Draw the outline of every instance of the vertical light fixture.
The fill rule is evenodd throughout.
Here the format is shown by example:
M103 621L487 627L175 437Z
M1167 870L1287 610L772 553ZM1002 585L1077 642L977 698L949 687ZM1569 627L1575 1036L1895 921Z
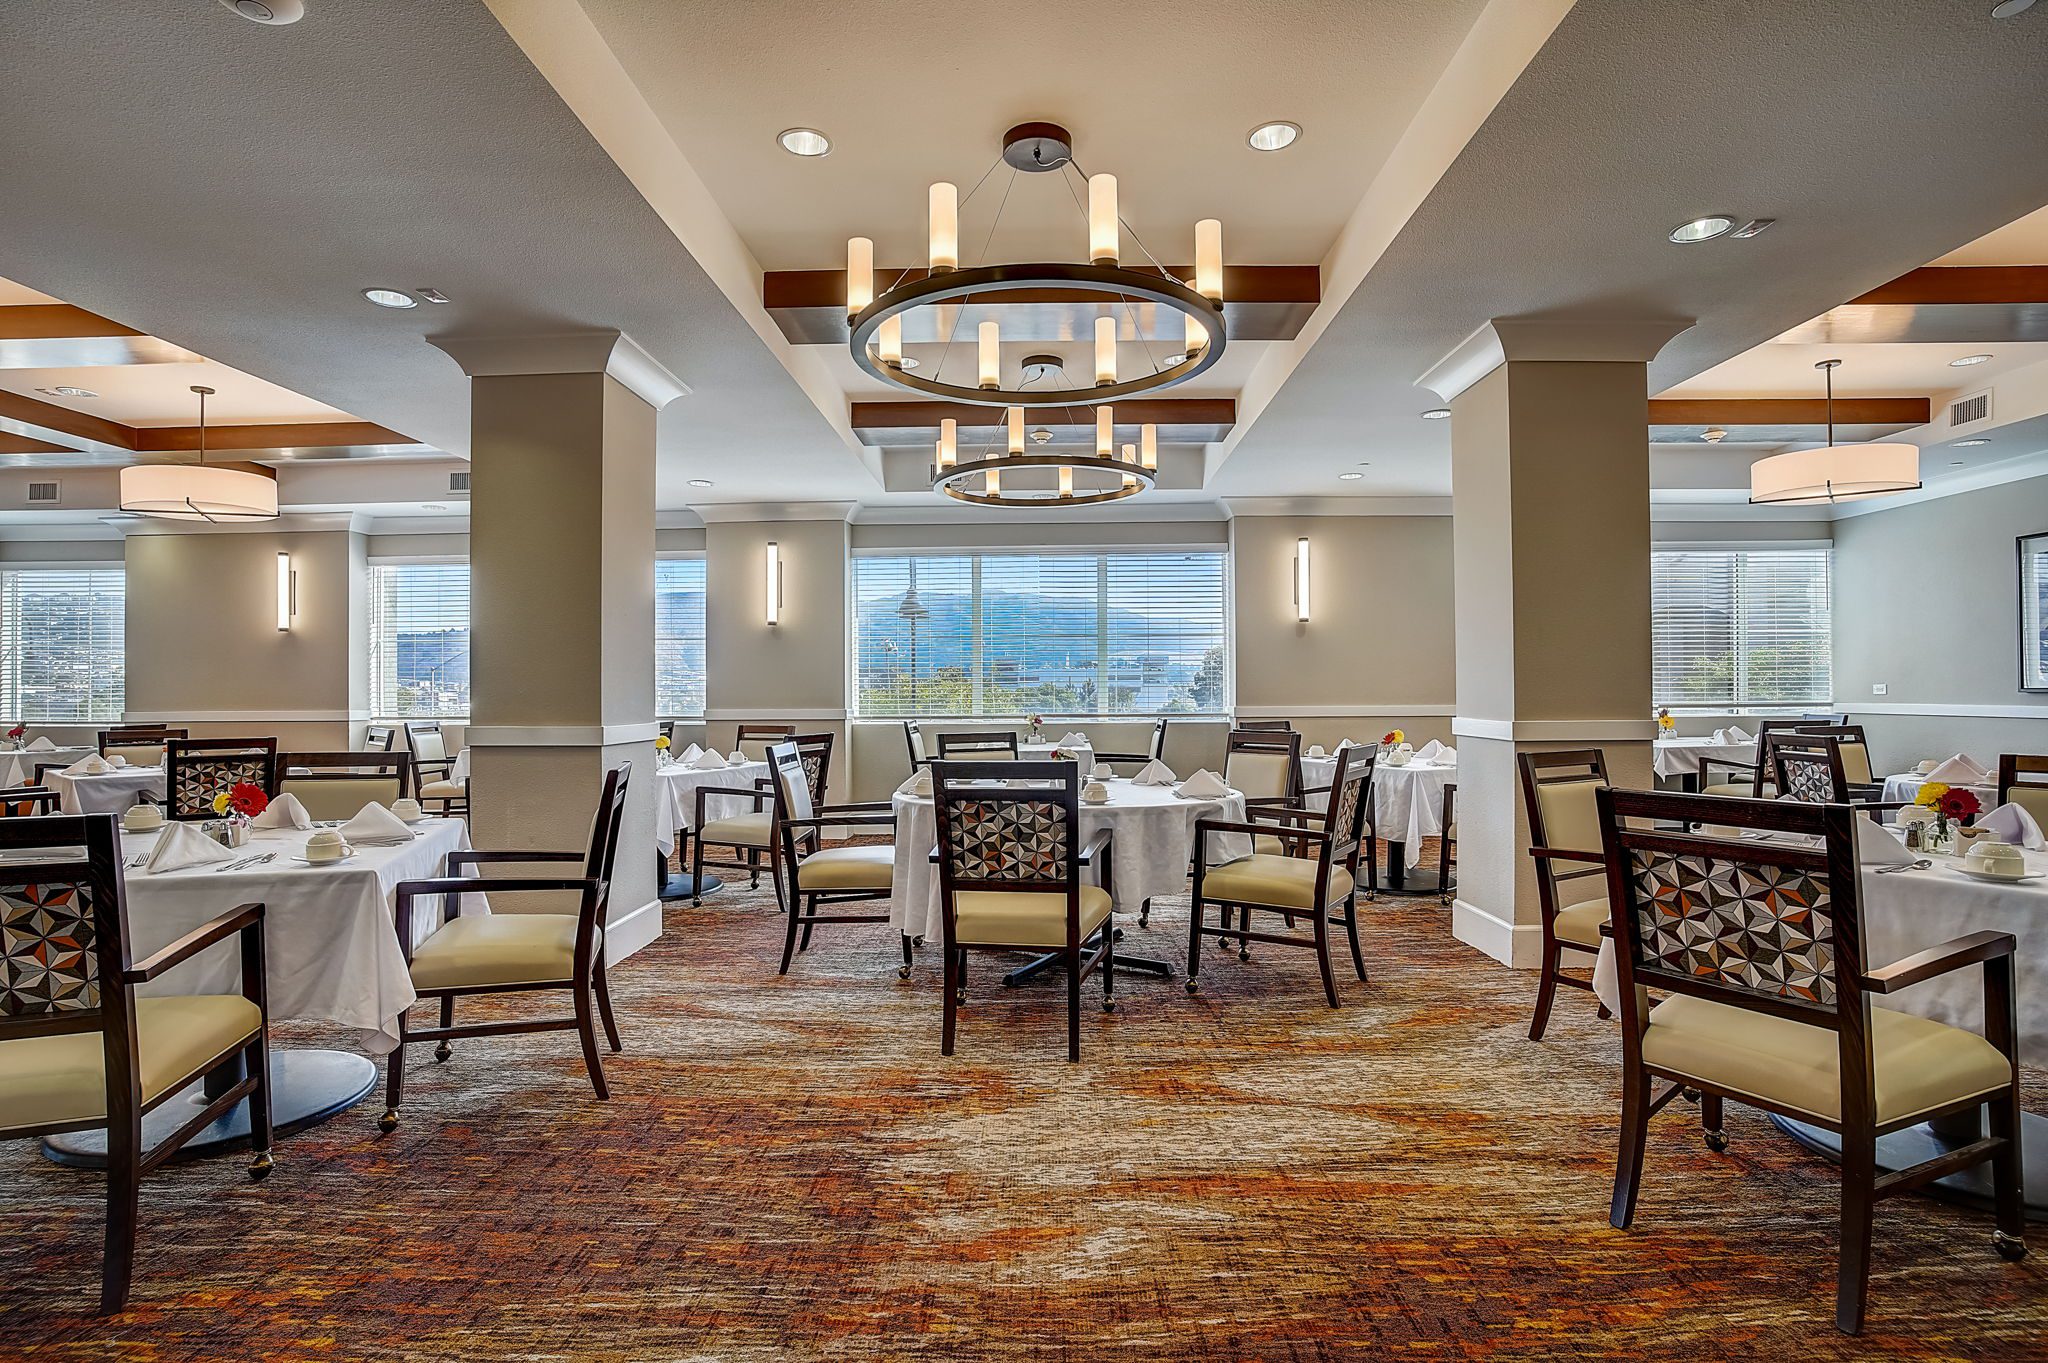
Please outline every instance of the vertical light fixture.
M277 555L277 630L290 631L292 617L296 614L295 593L296 581L290 554L281 550Z
M1095 380L1098 385L1114 384L1117 380L1117 350L1116 319L1111 316L1099 316L1095 323Z
M1091 262L1097 265L1117 265L1119 256L1119 241L1116 179L1113 174L1102 173L1088 178L1088 209Z
M1001 495L1000 474L1000 469L991 468L986 470L984 478L984 493L990 497L995 497Z
M979 386L984 389L996 389L1001 387L1000 338L999 323L994 320L980 322L978 330Z
M1114 453L1114 405L1104 404L1096 408L1097 425L1096 430L1096 455L1100 458L1111 458Z
M871 238L851 237L847 245L846 311L850 319L872 303L874 294L873 246Z
M1133 444L1127 443L1121 447L1121 459L1123 463L1135 465L1138 459L1136 448ZM1138 480L1135 474L1126 473L1122 477L1122 488L1128 492L1136 489L1138 485Z
M1198 221L1196 225L1196 291L1212 301L1220 301L1223 296L1223 279L1222 225L1219 220L1211 218Z
M769 627L778 626L782 596L783 569L777 542L769 540L765 547L765 622Z
M940 470L949 470L955 465L957 457L957 421L952 418L942 418L940 425L940 432L937 448L937 465Z
M1184 351L1187 358L1191 359L1198 355L1208 344L1208 333L1197 317L1187 313L1184 317Z
M1133 443L1127 442L1120 447L1120 458L1122 462L1135 466L1139 463L1137 448Z
M1157 428L1155 424L1147 423L1141 426L1141 437L1140 446L1142 467L1148 471L1156 471L1158 465L1157 450Z
M1007 409L1007 452L1011 455L1021 455L1024 451L1025 434L1024 419L1024 409L1020 406L1012 406Z
M903 359L901 314L896 314L883 319L876 331L878 357L884 365L901 368Z
M958 207L956 186L948 182L936 182L929 189L929 269L934 274L954 270L958 263Z
M1311 613L1311 595L1310 542L1307 537L1299 537L1295 548L1294 569L1294 596L1298 622L1309 622Z
M1058 471L1058 494L1061 499L1070 499L1074 494L1074 472L1072 466L1062 465Z

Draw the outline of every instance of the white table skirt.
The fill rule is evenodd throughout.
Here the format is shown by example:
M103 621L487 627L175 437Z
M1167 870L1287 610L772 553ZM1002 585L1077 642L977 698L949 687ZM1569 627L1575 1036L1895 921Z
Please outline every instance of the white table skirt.
M448 853L469 847L466 824L460 819L431 819L414 826L419 835L411 844L359 848L355 856L335 866L308 866L292 861L311 833L293 830L255 830L240 855L276 850L273 863L229 872L195 868L154 874L124 870L132 948L138 959L243 902L263 902L269 1011L272 1019L322 1019L354 1028L362 1048L378 1057L397 1045L399 1015L417 998L394 930L395 886L402 881L443 875ZM239 989L239 947L233 938L212 946L143 989L144 993L179 994L234 992ZM432 897L415 904L415 947L439 928L440 900ZM121 834L124 860L150 850L159 835L154 832ZM464 913L489 912L482 896L467 898Z
M1703 761L1710 759L1752 763L1756 762L1757 748L1754 740L1744 743L1717 743L1709 736L1654 740L1653 766L1656 777L1668 779L1701 774Z
M101 813L122 814L145 793L160 802L165 799L166 777L162 766L150 767L125 767L103 775L68 777L54 771L48 774L46 784L59 794L61 811L68 814Z
M1052 760L1052 753L1058 745L1052 742L1035 743L1019 741L1018 760L1039 761ZM1080 764L1082 774L1084 778L1095 762L1092 745L1067 746L1061 749Z
M1171 787L1138 786L1127 779L1109 781L1110 802L1105 805L1081 805L1079 835L1083 846L1103 827L1114 829L1113 882L1116 910L1135 913L1145 899L1184 893L1197 819L1245 820L1244 797L1235 793L1216 800L1186 800L1174 794ZM929 858L936 841L936 811L931 798L898 794L894 797L895 829L894 889L890 908L891 924L907 935L938 942L943 930L938 871ZM1250 855L1250 839L1242 835L1212 836L1209 847L1212 865ZM1083 873L1091 884L1093 871Z
M1380 760L1375 766L1373 778L1372 813L1375 837L1403 843L1405 863L1410 869L1420 865L1423 839L1441 835L1446 786L1455 784L1458 766L1416 761L1397 767ZM1301 759L1305 787L1327 787L1334 779L1338 758L1331 757ZM1327 794L1307 796L1310 808L1326 808Z
M767 762L751 762L738 766L705 770L674 763L656 770L657 813L656 846L665 858L674 852L677 830L694 831L698 788L708 787L752 788L756 781L768 778L770 771ZM706 803L708 820L718 820L769 808L738 797L713 796Z
M1912 803L1928 778L1918 773L1902 773L1885 776L1881 799L1886 802ZM1988 811L1998 804L1996 785L1963 786L1978 797L1981 810ZM1893 812L1887 810L1888 822L1895 818Z
M0 754L0 785L16 787L34 784L34 768L38 763L47 764L69 765L98 750L93 747L65 747L46 751L7 751Z
M457 783L467 780L470 775L470 750L466 745L451 762L447 779Z

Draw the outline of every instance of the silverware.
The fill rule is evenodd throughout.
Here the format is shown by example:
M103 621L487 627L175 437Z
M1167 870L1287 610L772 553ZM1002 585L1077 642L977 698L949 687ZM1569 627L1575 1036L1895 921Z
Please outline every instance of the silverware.
M1876 869L1878 874L1895 874L1903 872L1928 868L1932 866L1931 859L1921 858L1908 863L1883 866Z

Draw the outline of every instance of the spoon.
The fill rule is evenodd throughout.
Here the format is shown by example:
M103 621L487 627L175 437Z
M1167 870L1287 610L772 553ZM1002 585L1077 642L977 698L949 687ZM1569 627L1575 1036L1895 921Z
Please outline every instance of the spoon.
M1930 868L1932 864L1931 859L1921 858L1908 863L1884 866L1877 868L1877 874L1894 874L1914 870Z

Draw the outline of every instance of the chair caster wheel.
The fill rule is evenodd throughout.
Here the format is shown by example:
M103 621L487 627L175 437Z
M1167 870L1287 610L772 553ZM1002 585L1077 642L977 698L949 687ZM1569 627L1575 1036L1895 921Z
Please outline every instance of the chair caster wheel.
M1196 994L1199 988L1198 981L1191 977L1185 983L1184 987L1187 994L1192 995Z
M1248 950L1241 949L1238 953L1238 959L1242 962L1250 962L1251 956Z
M2008 1234L2002 1231L1994 1231L1993 1242L1998 1253L2004 1259L2017 1262L2025 1258L2028 1251L2024 1239L2020 1236Z
M1702 1097L1702 1093L1698 1088L1681 1088L1680 1095L1689 1103L1698 1103Z
M922 935L912 938L913 946L920 949L924 947L926 940Z
M444 1040L435 1048L434 1057L437 1063L446 1063L452 1055L452 1046Z
M274 1166L273 1158L267 1151L257 1155L250 1165L248 1172L252 1181L261 1181L269 1176Z
M964 989L956 991L955 1001L957 1005L964 1006L967 1001L967 996Z
M1149 926L1149 913L1141 912L1138 921L1138 925L1142 928Z
M911 977L912 969L908 964L897 967L897 973L900 979L907 980Z
M396 1129L399 1123L395 1109L389 1109L379 1118L377 1124L381 1132L388 1134Z
M1102 1006L1103 1013L1114 1013L1116 1009L1116 1002L1112 999L1104 999Z
M701 899L693 896L690 901L692 908L701 907Z
M1729 1140L1724 1130L1709 1130L1704 1133L1704 1141L1709 1150L1716 1153L1724 1152L1728 1148Z

